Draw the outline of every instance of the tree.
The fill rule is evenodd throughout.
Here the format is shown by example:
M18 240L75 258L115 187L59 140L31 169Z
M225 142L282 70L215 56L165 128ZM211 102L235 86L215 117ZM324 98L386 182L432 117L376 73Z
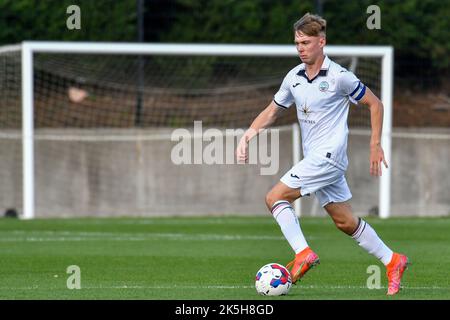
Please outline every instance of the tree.
M136 9L135 0L123 0L119 1L107 0L80 0L76 1L70 0L45 1L31 0L0 0L0 44L18 43L24 40L61 40L106 41L134 41L136 37ZM66 21L69 16L66 12L67 7L73 4L79 5L81 12L81 30L67 30Z

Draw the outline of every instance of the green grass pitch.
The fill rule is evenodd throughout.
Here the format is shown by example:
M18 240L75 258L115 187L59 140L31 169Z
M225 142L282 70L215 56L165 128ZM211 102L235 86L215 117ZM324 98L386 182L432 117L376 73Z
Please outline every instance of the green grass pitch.
M321 264L306 275L299 284L293 287L286 297L265 297L257 295L254 288L255 273L263 265L270 262L287 263L293 255L276 222L269 215L265 217L118 218L86 219L39 219L28 221L0 218L0 299L219 299L281 300L334 299L450 299L450 218L394 218L386 220L371 218L366 219L390 247L409 256L412 264L405 273L402 292L394 297L386 297L386 279L384 267L378 260L368 254L349 237L337 230L330 218L301 218L302 228L310 245L320 256ZM382 288L369 290L366 285L369 274L367 270L370 265L380 266ZM81 271L81 289L67 289L69 275L66 268L71 265L78 265Z

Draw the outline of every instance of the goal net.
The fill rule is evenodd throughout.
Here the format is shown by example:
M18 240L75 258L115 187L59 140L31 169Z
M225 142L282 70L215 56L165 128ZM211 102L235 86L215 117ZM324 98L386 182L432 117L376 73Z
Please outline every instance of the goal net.
M286 73L300 62L293 46L111 44L89 43L51 43L29 42L18 46L3 47L0 51L0 177L3 183L0 194L2 209L14 208L24 217L205 215L265 215L264 195L294 163L299 151L295 128L297 122L295 108L287 109L275 125L277 135L269 136L269 145L279 142L276 148L269 146L267 157L276 150L269 164L262 159L246 166L230 162L230 149L233 153L242 129L247 128L253 119L272 99ZM353 206L358 214L366 214L390 203L388 199L381 200L380 181L369 177L368 148L370 129L370 113L366 106L350 106L349 168L347 176L354 197ZM342 47L329 46L326 53L334 60L352 71L378 96L382 95L383 76L389 77L389 71L382 73L384 60L390 48ZM321 210L313 197L302 199L301 215L321 215ZM261 167L272 165L272 174L261 174ZM224 149L210 149L222 144ZM206 155L215 158L209 163Z

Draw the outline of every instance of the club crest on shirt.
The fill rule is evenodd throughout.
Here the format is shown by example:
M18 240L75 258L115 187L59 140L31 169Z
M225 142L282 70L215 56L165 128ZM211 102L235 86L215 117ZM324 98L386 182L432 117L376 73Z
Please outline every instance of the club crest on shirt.
M324 92L328 90L329 86L328 82L326 81L322 81L319 85L319 90L322 92Z

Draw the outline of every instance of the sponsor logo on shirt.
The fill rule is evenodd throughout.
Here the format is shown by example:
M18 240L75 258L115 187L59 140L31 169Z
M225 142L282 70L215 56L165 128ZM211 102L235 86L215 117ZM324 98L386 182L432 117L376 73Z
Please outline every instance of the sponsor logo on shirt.
M317 123L313 120L308 120L308 119L310 115L313 111L311 111L309 107L305 104L302 108L301 110L301 114L306 118L299 118L299 121L305 123L310 124L314 124Z
M312 112L308 106L306 106L306 103L302 108L302 115L304 115L307 119L309 116Z

